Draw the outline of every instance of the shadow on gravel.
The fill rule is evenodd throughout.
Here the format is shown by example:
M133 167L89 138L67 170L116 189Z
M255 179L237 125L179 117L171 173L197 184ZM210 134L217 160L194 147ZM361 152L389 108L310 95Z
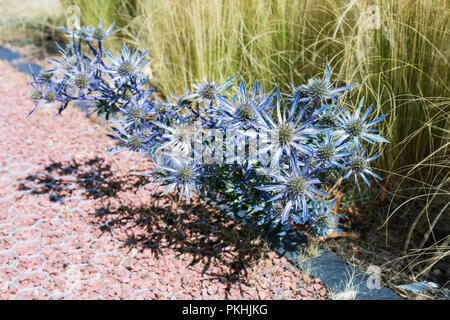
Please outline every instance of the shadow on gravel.
M30 191L31 194L41 195L46 194L50 194L50 200L57 202L74 196L81 191L83 197L89 199L95 199L103 197L114 197L119 192L132 190L148 182L146 177L134 175L117 175L112 171L111 166L105 159L98 157L92 159L80 161L74 160L70 162L55 162L45 168L44 172L33 174L25 177L26 183L21 183L18 189L21 191Z
M189 253L192 258L190 264L204 263L203 271L211 279L217 279L226 284L238 281L245 282L247 267L258 260L262 256L263 248L253 232L239 225L216 210L211 209L200 203L175 207L172 199L166 197L152 199L149 206L141 206L137 207L124 206L114 209L105 208L95 213L102 223L104 230L111 230L126 226L131 229L143 230L130 236L126 239L126 245L142 250L149 249L153 251L156 256L163 253L162 249L169 248L176 251L180 254ZM222 266L220 268L210 270L210 266ZM151 205L156 202L159 205Z
M156 256L162 255L164 247L176 250L179 254L188 253L192 257L189 264L204 263L203 273L210 279L216 279L228 285L236 281L245 282L247 267L258 260L263 255L263 247L255 233L243 227L221 213L195 200L189 205L183 202L179 203L169 196L147 198L143 204L137 204L127 199L124 192L135 193L138 188L148 182L148 178L136 175L115 175L110 165L102 157L78 162L74 160L70 163L54 163L46 167L44 172L37 173L26 177L27 182L20 185L19 190L28 191L32 194L48 195L52 201L64 201L77 195L89 199L99 199L100 206L93 214L94 220L103 232L127 234L126 245L139 250L151 250ZM209 268L214 265L219 268Z

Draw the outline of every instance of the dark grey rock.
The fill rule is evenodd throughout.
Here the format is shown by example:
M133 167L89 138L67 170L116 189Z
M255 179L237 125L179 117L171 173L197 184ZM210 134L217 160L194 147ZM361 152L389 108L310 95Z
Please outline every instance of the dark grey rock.
M34 74L39 74L39 73L42 69L41 67L33 63L25 63L21 64L14 64L15 67L24 73L29 75L31 76Z
M11 62L17 59L20 59L21 57L20 55L2 46L0 46L0 59L5 60L9 62Z

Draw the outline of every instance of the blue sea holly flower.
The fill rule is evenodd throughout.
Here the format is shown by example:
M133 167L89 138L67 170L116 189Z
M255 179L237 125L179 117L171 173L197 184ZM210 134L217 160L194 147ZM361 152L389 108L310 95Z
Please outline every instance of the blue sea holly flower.
M309 221L311 225L307 228L314 230L317 238L320 236L322 236L324 240L327 236L328 231L333 230L338 232L343 233L337 226L341 224L335 220L345 216L346 215L334 215L332 209L336 202L336 198L327 206L325 201L326 200L322 199L321 204L318 206L314 200L313 205L313 213L310 217Z
M64 72L68 79L68 83L73 87L78 90L79 95L87 96L90 90L95 89L96 84L95 75L98 69L97 66L98 61L95 59L91 61L82 58L81 56L77 55L77 63L73 65L70 69Z
M291 163L292 171L287 173L285 170L281 169L282 174L272 173L268 174L276 181L274 185L269 185L257 187L260 190L278 193L268 201L270 202L282 199L285 203L284 210L282 216L287 217L290 210L294 207L296 211L301 211L306 219L308 215L308 199L314 200L315 194L326 196L328 194L316 188L315 185L320 184L322 182L311 174L309 164L306 164L302 170L299 169L295 160Z
M349 170L342 179L347 179L352 173L355 179L355 183L357 183L358 174L362 178L369 187L370 183L365 174L368 174L372 176L377 179L381 179L381 177L372 171L368 163L373 160L381 156L381 154L368 158L364 157L367 149L364 149L359 156L356 150L351 157L346 161L346 166Z
M37 81L37 79L33 73L34 80L35 81L30 84L33 88L33 89L30 96L31 100L33 101L35 105L33 109L31 110L27 116L27 117L33 113L36 109L40 107L40 105L44 102L45 98L45 94L44 83Z
M171 117L175 117L178 111L178 106L176 103L172 103L168 101L161 101L155 97L155 101L152 101L152 107L150 111L150 114L158 121L164 122L167 118Z
M185 93L179 96L172 94L172 98L174 98L177 109L184 112L188 112L191 108L192 107L193 99L195 99L196 95L195 94L191 94L190 95L188 86L186 86L185 91Z
M386 115L383 115L372 121L367 123L366 120L370 113L372 109L372 104L361 117L360 115L362 106L364 102L364 97L360 102L359 106L353 115L352 115L347 111L338 117L339 121L338 129L333 132L334 135L340 135L339 143L343 143L352 139L353 139L357 150L360 148L360 143L359 139L362 139L372 144L376 142L390 142L382 137L374 133L378 132L378 130L370 129L368 128L378 123L386 117Z
M313 156L313 149L306 145L306 141L311 138L317 133L317 129L311 123L312 120L307 121L300 124L302 116L297 114L298 96L292 103L288 113L287 112L287 106L281 112L281 100L279 88L276 94L277 100L276 104L277 120L272 120L270 116L263 112L258 113L260 115L257 127L261 133L260 138L267 145L260 149L260 154L270 151L272 159L271 164L272 167L276 166L284 152L289 156L296 156L297 152Z
M314 156L317 160L317 165L325 169L326 169L334 165L342 169L346 167L339 161L342 161L344 157L351 155L352 153L346 151L346 144L339 144L338 141L332 141L332 137L329 130L325 134L324 141L317 146L314 150Z
M129 151L127 157L128 159L133 152L139 152L140 156L142 156L142 153L148 151L149 147L149 143L152 137L143 134L144 128L137 130L132 131L121 128L112 127L113 131L119 135L117 136L108 134L109 137L115 140L118 140L119 144L118 146L109 149L106 151L116 154L126 149L130 150Z
M73 30L63 27L58 28L69 34L68 36L78 39L88 40L91 39L91 27L82 27L79 20L77 16L74 16L74 28Z
M102 20L100 19L97 27L91 28L90 33L90 37L87 39L103 42L104 39L108 38L118 31L118 29L113 30L114 24L114 22L109 26L107 30L104 30L102 24Z
M339 120L338 116L345 110L343 108L339 109L337 104L333 106L331 105L324 105L323 107L318 110L315 114L316 121L315 122L316 126L320 128L325 130L337 128L339 125Z
M108 57L111 63L111 65L108 69L103 71L110 73L113 72L114 78L119 80L119 85L121 85L132 76L139 76L138 71L151 61L149 60L142 62L149 49L140 55L137 49L132 56L126 45L124 45L121 53L115 58L110 54L106 51L105 53Z
M227 127L229 129L247 129L253 126L258 117L257 114L261 109L268 109L272 96L271 94L264 96L258 95L258 91L257 81L255 84L251 98L248 97L244 83L241 81L240 85L239 96L235 95L230 102L224 101L219 101L220 111L224 114L220 118Z
M325 74L325 78L313 78L308 80L308 84L300 85L299 89L307 98L314 99L333 99L337 100L337 95L338 95L351 88L356 85L356 83L339 88L333 89L334 82L330 82L330 70L328 65L326 65Z
M33 75L34 82L31 83L32 87L34 88L31 95L31 98L35 104L32 110L28 113L27 117L31 115L36 109L41 108L43 104L53 107L55 103L64 101L61 95L61 87L57 85L53 82L45 82L39 81L37 77L32 73Z
M166 143L162 143L158 150L164 150L168 149L174 152L181 152L186 155L190 154L192 149L192 145L199 136L201 127L194 123L183 121L178 122L180 123L174 123L170 126L158 121L154 121L153 124L165 130L162 137L165 142Z
M199 191L199 178L206 176L202 171L202 167L195 162L192 162L187 159L184 159L176 157L170 157L168 163L164 165L156 164L156 167L152 174L146 176L154 177L155 181L144 186L145 187L156 183L159 186L166 186L166 188L161 195L164 195L169 193L176 189L178 190L181 199L185 194L187 203L190 203L191 195L192 191Z
M285 211L286 205L283 201L275 201L277 202L273 202L269 210L269 214L266 217L265 221L266 223L272 220L272 224L275 226L281 223L284 229L288 229L289 228L292 215L292 208L289 208L289 210Z
M54 73L64 75L69 72L74 68L77 63L78 56L79 50L78 46L73 38L73 44L70 50L64 50L57 42L56 45L58 50L62 57L61 61L51 58L46 59L50 62L55 65Z
M193 85L194 89L194 99L199 102L205 102L211 106L213 102L218 102L226 97L222 93L232 87L232 82L237 76L230 78L221 85L217 84L213 81L208 81L205 75L203 83L196 81L196 84Z
M125 118L117 120L124 123L124 128L139 128L145 120L146 116L150 113L150 107L151 109L150 102L143 96L134 96L127 104L120 109Z

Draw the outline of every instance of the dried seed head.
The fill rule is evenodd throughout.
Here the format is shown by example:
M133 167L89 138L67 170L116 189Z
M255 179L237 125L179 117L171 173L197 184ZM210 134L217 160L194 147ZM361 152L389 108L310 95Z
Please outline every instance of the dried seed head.
M144 112L142 108L143 107L132 105L134 106L130 106L128 110L128 117L132 120L136 121L141 120L144 116Z
M207 83L203 85L199 88L198 92L204 99L209 100L213 100L215 96L216 92L216 86L214 82L207 82Z
M330 227L333 221L332 222L331 217L326 214L319 214L316 219L315 223L317 226L318 227L322 229L326 229Z
M337 126L337 122L336 118L333 114L329 113L325 113L324 115L320 117L319 122L319 124L324 126L331 127L335 127Z
M141 135L137 134L134 134L128 139L127 144L128 147L133 150L137 150L141 148L143 144L143 141Z

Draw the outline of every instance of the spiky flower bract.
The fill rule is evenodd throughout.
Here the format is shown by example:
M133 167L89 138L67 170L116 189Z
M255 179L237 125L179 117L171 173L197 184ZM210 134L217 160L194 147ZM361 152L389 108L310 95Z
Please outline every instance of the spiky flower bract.
M341 224L335 220L344 217L344 215L334 215L332 209L336 203L336 199L332 200L327 207L325 200L323 199L320 203L313 202L313 214L311 215L309 229L315 230L316 237L322 236L324 239L327 237L327 233L332 230L342 233L342 231L337 226Z
M379 175L373 172L368 163L376 159L382 155L378 155L367 158L365 156L367 149L364 149L359 155L356 149L352 156L347 159L346 166L348 168L348 172L345 174L343 178L346 179L351 175L354 174L355 183L357 183L357 179L359 175L369 187L370 183L366 176L366 174L370 175L377 179L382 179Z
M126 45L124 44L121 54L120 54L115 58L107 52L105 52L109 59L111 64L105 71L113 74L115 79L119 80L119 86L134 76L141 77L138 71L151 61L149 60L143 61L144 58L148 51L147 50L141 54L136 50L134 52L132 56L130 52Z
M300 92L304 94L308 99L332 99L337 100L337 96L341 94L345 91L353 87L356 84L353 84L333 89L333 82L330 82L330 70L328 65L326 65L324 78L312 78L308 80L308 84L302 85L299 88Z
M150 176L156 178L154 182L147 185L146 186L154 184L161 186L166 186L166 188L161 195L167 194L178 188L180 198L185 195L187 202L190 203L192 191L199 191L199 179L207 175L202 172L202 166L197 164L196 162L192 162L187 159L179 158L175 156L171 156L166 162L165 164L157 164L153 174L144 176Z
M339 142L343 142L351 139L355 142L356 149L360 149L360 139L361 139L372 144L376 142L390 142L379 135L375 134L378 130L368 128L380 122L387 115L383 115L372 121L366 122L367 119L372 109L372 104L361 117L361 110L364 103L364 97L360 102L358 108L352 116L347 110L342 115L338 116L339 121L338 130L334 131L334 134L340 135Z
M271 173L270 176L275 180L275 184L262 186L258 187L259 190L271 192L277 193L268 202L276 201L282 199L285 203L285 207L282 216L287 220L288 214L293 207L296 211L301 211L304 217L308 217L308 199L314 200L315 194L322 195L329 195L325 192L318 189L316 186L322 182L311 174L309 164L306 164L301 170L295 161L293 161L291 171L286 171L281 168L281 174Z
M274 167L278 165L281 157L285 154L289 157L296 156L297 152L309 155L313 154L312 149L305 142L313 136L317 131L310 121L301 123L302 117L297 114L299 100L295 99L292 103L287 113L288 107L286 105L282 111L280 92L278 88L276 95L276 109L277 119L273 120L266 112L260 112L259 122L257 126L262 135L262 139L269 139L267 145L259 151L260 153L271 152L271 166Z
M345 144L339 143L336 139L333 141L329 130L325 134L324 140L320 143L314 148L314 155L317 160L317 165L323 167L321 168L326 169L333 165L342 169L346 168L345 167L342 162L344 157L351 155L351 152L348 151Z
M259 110L264 110L268 108L273 95L269 94L264 96L262 92L262 87L258 95L258 87L256 81L251 97L248 96L244 83L241 81L239 89L239 95L235 95L230 102L223 100L219 101L220 110L222 113L221 120L227 128L231 130L238 129L247 129L255 127L258 117Z
M212 107L213 103L217 103L225 98L223 93L232 87L233 85L231 84L237 76L228 79L222 84L218 84L213 81L208 81L206 75L202 82L196 81L196 85L193 85L194 89L194 94L193 92L194 99L198 102L204 102L207 108Z
M99 42L103 42L106 39L110 37L116 32L118 31L117 29L113 30L114 25L114 21L105 31L103 28L102 24L102 20L100 19L97 27L92 27L90 31L90 35L88 39L90 40L94 40Z

